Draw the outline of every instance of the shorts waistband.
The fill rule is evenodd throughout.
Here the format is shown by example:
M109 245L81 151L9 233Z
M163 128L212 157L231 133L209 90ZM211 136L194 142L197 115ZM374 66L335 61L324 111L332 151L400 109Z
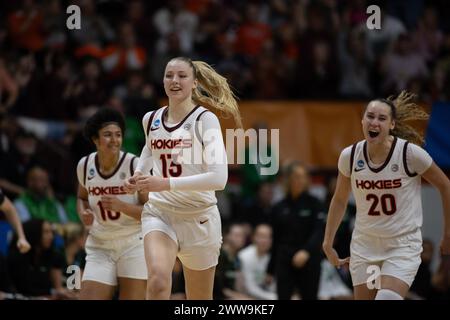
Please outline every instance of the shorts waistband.
M153 206L155 209L164 213L168 213L175 216L185 218L196 217L200 215L204 214L218 205L214 204L207 207L199 208L187 208L182 211L178 208L172 206L159 203L152 203L148 202L144 205L147 206Z

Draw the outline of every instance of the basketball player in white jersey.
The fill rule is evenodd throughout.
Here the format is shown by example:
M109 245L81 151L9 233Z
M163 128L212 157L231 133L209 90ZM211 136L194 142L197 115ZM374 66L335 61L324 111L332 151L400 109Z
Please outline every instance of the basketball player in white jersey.
M343 150L338 163L339 172L336 190L330 205L323 245L323 249L329 261L336 267L349 262L354 290L354 299L400 300L405 297L414 279L421 262L422 240L421 232L422 218L421 191L421 176L439 190L442 200L445 221L443 238L441 244L441 255L450 255L450 181L433 161L427 152L417 145L423 143L423 137L411 127L405 124L405 120L426 120L429 116L412 102L413 95L403 91L396 99L379 99L371 101L367 106L362 121L362 128L365 139ZM353 191L357 207L356 221L351 243L351 256L341 260L332 246L336 232L344 214L350 191ZM375 279L376 274L381 275Z
M147 194L140 193L127 194L123 188L123 182L133 175L138 161L137 157L132 154L121 151L122 140L125 129L125 123L121 114L115 110L103 108L91 117L87 122L84 129L85 137L95 144L97 151L82 158L79 162L77 168L77 174L79 183L77 209L83 223L90 229L86 244L86 265L84 270L80 295L80 299L111 299L117 286L119 286L119 299L144 299L147 276L140 222L143 205L147 199Z
M183 265L187 299L212 299L215 268L218 262L219 251L222 241L220 216L216 204L215 190L220 190L225 187L228 173L225 149L218 117L203 106L231 114L240 127L240 115L235 98L225 78L219 75L206 63L179 57L168 62L164 76L164 87L169 101L168 106L146 114L142 120L147 139L141 155L135 175L125 183L125 189L133 193L137 190L150 192L148 201L143 208L142 226L146 259L149 276L147 287L147 299L169 299L171 290L171 274L177 255ZM153 175L145 174L152 168Z

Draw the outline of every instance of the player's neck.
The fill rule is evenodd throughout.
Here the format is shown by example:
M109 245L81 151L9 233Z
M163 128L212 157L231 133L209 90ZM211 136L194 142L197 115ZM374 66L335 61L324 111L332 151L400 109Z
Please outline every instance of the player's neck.
M368 155L371 162L375 164L379 164L384 163L390 151L392 145L393 137L389 135L388 139L385 139L382 143L372 144L368 143Z
M119 160L120 153L115 154L111 154L97 153L99 162L99 170L100 170L102 174L108 174L115 170L116 167Z
M174 102L170 101L169 104L167 115L167 122L172 123L178 123L184 119L189 113L190 112L195 108L195 105L190 98L179 102Z

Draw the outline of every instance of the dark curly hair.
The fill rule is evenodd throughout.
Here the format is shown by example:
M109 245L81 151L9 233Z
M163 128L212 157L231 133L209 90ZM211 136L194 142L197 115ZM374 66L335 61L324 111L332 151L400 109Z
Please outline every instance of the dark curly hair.
M112 123L116 123L121 129L123 136L125 133L125 121L123 116L120 112L113 109L107 108L102 108L89 118L86 123L83 132L86 139L93 143L93 138L98 138L99 130L108 125Z

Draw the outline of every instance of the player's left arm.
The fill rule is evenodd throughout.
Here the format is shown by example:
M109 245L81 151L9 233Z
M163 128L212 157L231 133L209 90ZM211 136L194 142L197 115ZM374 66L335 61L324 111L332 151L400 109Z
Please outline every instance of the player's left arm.
M435 187L440 193L442 201L444 216L444 231L443 238L441 244L441 254L446 255L450 255L450 181L440 168L433 162L431 166L422 174L422 177Z
M445 255L450 255L450 181L440 168L436 165L430 155L425 150L418 146L413 144L408 144L407 160L408 166L415 172L420 175L437 189L440 193L442 201L444 217L444 231L441 246L441 253Z
M206 172L187 176L174 177L146 176L139 176L136 180L137 189L141 191L154 192L169 191L201 191L224 190L228 177L228 171L227 156L220 125L218 118L211 112L206 112L201 118L198 125L202 126L201 140L203 144L203 152L202 156L203 162L206 168Z
M182 177L170 177L170 190L183 191L187 190L198 191L223 190L225 188L228 178L228 166L226 149L224 144L221 127L219 120L215 114L211 112L205 112L197 123L196 128L200 140L203 145L202 159L206 169L204 173Z

